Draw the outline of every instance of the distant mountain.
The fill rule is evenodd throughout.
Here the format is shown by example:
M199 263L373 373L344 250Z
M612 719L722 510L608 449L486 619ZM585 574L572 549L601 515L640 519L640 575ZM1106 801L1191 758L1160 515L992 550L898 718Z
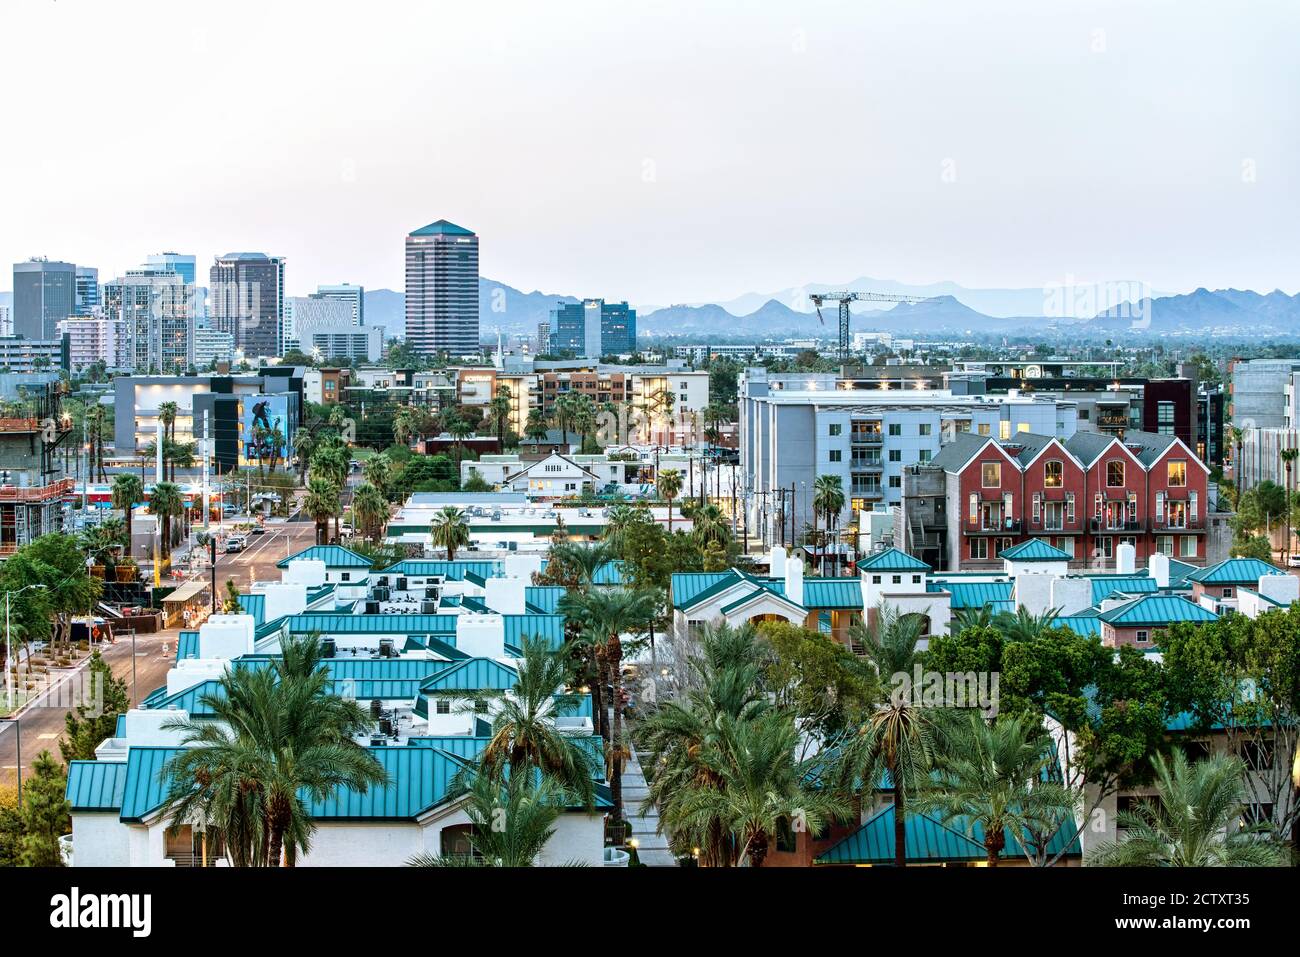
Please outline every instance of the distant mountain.
M1258 337L1284 335L1293 336L1300 333L1300 295L1289 296L1280 291L1262 294L1247 290L1209 290L1200 288L1191 293L1143 300L1135 306L1118 306L1099 314L1086 324L1089 329L1104 330L1114 333L1155 334L1202 334L1226 336Z
M498 328L504 333L534 335L539 321L548 320L552 309L560 302L577 302L576 296L552 295L536 291L526 293L508 285L482 276L479 281L479 310L481 335L493 335ZM405 337L405 298L403 293L388 289L370 289L365 292L366 325L384 326L386 337Z
M646 315L638 314L638 332L653 335L713 335L721 337L811 336L824 334L815 312L804 313L798 312L775 300L770 300L747 314L736 315L717 304L694 305L676 305L658 309Z

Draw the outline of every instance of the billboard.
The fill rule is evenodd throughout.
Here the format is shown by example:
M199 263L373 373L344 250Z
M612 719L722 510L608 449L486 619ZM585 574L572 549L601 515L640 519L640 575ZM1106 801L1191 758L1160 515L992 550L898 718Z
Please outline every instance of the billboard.
M289 396L285 394L259 394L246 396L242 399L241 426L241 465L250 466L264 463L268 469L283 464L287 459L292 437L292 430L289 415Z

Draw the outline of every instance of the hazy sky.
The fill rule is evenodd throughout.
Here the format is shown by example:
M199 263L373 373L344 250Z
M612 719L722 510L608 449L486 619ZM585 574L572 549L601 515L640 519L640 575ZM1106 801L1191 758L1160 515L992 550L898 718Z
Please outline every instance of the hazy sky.
M665 305L869 276L915 282L947 280L983 287L1126 278L1175 292L1203 286L1300 290L1300 2L1070 2L1059 0L922 2L508 2L4 0L0 5L0 263L44 255L99 267L104 280L164 249L197 254L204 277L213 254L250 249L286 256L289 292L304 293L327 281L402 288L404 233L443 217L480 233L482 274L523 288Z

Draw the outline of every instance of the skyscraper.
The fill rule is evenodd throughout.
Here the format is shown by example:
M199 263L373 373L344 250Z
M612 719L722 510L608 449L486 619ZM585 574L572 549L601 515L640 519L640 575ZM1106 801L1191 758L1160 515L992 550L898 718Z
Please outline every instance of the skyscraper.
M479 321L478 310L478 237L471 231L442 219L409 234L406 238L406 266L405 299L407 344L418 353L428 355L438 354L465 355L478 352Z
M31 339L51 340L56 336L58 323L74 314L76 301L76 266L71 263L35 259L13 265L13 334Z
M317 298L336 300L348 303L351 309L351 324L358 326L364 325L364 287L345 283L330 285L319 285L316 294Z
M284 277L284 258L269 257L259 252L232 253L217 258L210 271L209 310L211 327L233 335L236 350L241 351L246 358L283 355Z
M137 372L182 373L194 363L193 344L194 332L193 309L195 290L194 284L185 282L181 274L165 269L146 266L104 284L103 308L107 319L123 323L126 352L122 365Z
M559 303L552 312L550 348L555 351L569 351L580 357L598 358L604 355L636 352L636 312L625 303L607 303L602 299L589 299L578 303Z
M155 268L178 273L183 277L184 281L190 284L196 284L196 259L194 255L179 254L172 252L166 252L159 254L150 255L147 260L148 265Z
M74 311L76 316L90 316L95 309L100 305L100 291L97 268L78 266L75 270L75 294Z

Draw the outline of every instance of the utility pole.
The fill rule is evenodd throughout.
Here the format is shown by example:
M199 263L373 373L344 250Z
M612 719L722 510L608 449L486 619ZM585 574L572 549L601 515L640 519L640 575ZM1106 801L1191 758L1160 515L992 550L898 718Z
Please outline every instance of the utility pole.
M209 529L210 517L210 484L209 480L211 440L208 423L208 413L205 408L202 415L203 431L203 443L201 459L202 463L202 497L204 514L203 527L206 533Z

